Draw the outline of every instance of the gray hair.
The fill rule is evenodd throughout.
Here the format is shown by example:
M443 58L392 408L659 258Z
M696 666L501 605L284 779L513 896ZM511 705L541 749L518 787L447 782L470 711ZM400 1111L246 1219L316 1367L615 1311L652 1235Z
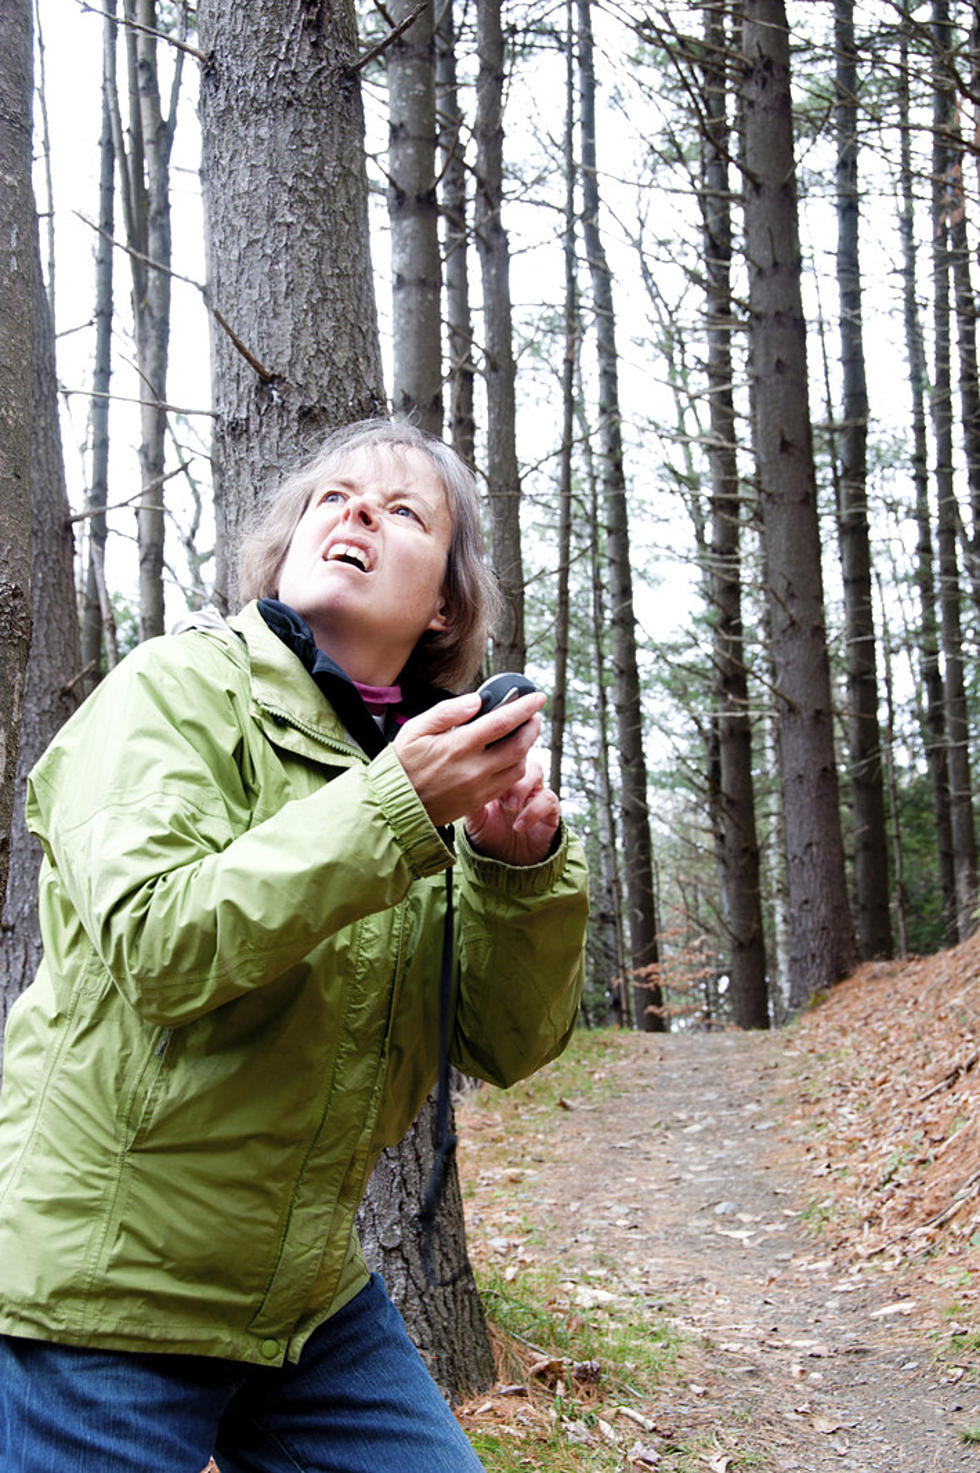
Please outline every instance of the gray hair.
M472 471L448 445L409 422L376 419L356 422L331 433L312 457L285 478L243 543L239 561L239 593L242 603L261 597L276 597L282 565L297 527L315 493L354 451L384 448L419 451L429 459L445 490L453 528L447 560L444 595L451 616L446 630L424 632L406 666L406 674L452 690L466 689L473 681L485 654L488 636L501 604L497 583L487 561L476 480Z

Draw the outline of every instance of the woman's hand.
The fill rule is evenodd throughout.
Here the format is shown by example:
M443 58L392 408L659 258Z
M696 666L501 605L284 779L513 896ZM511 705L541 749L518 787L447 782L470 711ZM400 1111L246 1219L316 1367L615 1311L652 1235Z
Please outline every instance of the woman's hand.
M545 783L542 769L535 760L527 762L524 777L499 797L466 818L465 827L472 844L480 853L515 866L538 864L548 856L560 821L560 805L557 796Z
M465 817L468 836L481 853L508 863L521 865L539 862L549 851L560 816L558 800L544 784L540 766L527 757L540 732L544 694L534 691L473 720L480 703L475 693L445 701L405 723L394 740L394 749L434 824L440 826Z

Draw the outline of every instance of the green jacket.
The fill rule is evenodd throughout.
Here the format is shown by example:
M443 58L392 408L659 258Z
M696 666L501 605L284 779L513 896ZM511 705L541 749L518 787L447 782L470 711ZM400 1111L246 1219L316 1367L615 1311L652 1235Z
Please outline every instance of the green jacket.
M45 849L39 897L45 957L36 980L10 1010L0 1111L0 1332L92 1346L211 1354L271 1365L297 1358L308 1335L367 1281L353 1218L381 1148L398 1142L437 1076L438 986L447 866L455 862L389 747L368 762L302 665L250 606L226 629L198 629L148 642L129 655L61 731L30 777L27 821ZM564 832L558 852L535 868L514 868L478 856L459 832L455 879L457 965L452 1057L461 1070L506 1086L558 1055L576 1022L587 902L581 846Z

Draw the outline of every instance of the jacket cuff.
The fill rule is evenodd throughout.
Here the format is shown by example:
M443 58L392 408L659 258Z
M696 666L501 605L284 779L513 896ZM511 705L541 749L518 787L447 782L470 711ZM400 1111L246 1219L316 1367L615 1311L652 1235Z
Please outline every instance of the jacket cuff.
M417 878L437 874L454 863L454 854L430 819L393 748L390 744L367 765L366 774L371 793L392 830L405 856L406 862Z
M568 830L561 819L548 856L537 864L524 866L511 865L482 854L474 848L462 822L457 827L457 845L461 859L469 873L480 882L508 894L523 896L543 895L563 876L568 848Z

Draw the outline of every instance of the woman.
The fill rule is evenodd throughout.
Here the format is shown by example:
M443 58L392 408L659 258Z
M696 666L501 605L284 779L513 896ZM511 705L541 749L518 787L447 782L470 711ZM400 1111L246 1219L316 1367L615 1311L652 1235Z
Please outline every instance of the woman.
M340 431L280 492L243 556L244 609L227 624L215 617L135 649L63 729L31 775L28 822L45 849L39 888L45 956L37 978L10 1012L0 1113L0 1465L8 1473L198 1472L213 1453L222 1470L466 1473L480 1466L413 1349L379 1282L368 1275L354 1231L354 1215L379 1151L399 1140L435 1079L438 1064L440 955L447 912L445 873L452 866L455 922L451 1057L463 1071L506 1085L538 1068L562 1049L577 1016L586 907L584 860L532 755L544 698L534 693L481 717L476 695L446 696L470 683L484 645L490 600L473 479L449 449L408 425L368 422Z

